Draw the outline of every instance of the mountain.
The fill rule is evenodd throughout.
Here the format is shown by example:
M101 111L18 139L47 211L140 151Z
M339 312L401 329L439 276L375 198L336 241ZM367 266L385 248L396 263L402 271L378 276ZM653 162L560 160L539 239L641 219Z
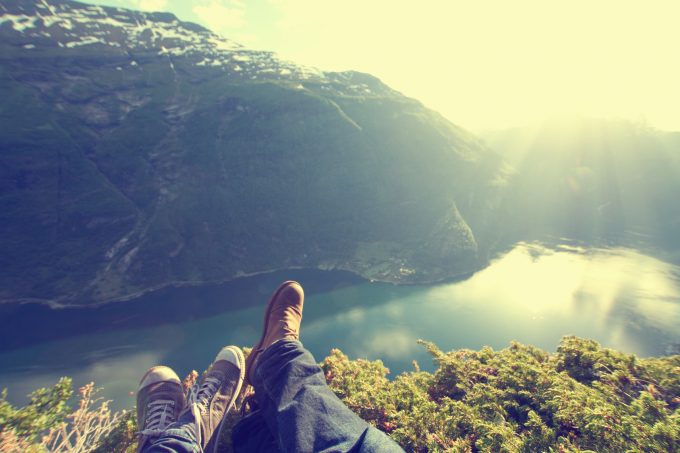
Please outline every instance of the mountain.
M486 143L514 167L514 172L505 194L500 223L504 225L503 232L506 242L522 239L532 239L547 234L570 237L592 243L610 243L659 248L680 259L680 204L677 199L680 192L680 133L660 131L646 125L623 120L605 120L578 118L563 118L547 121L539 126L492 132L482 135Z
M251 50L168 13L147 13L60 0L4 0L0 6L0 214L0 302L34 301L60 305L91 305L129 298L161 287L218 282L273 269L307 267L350 270L368 278L397 282L426 282L444 279L475 269L483 262L494 235L490 223L508 173L501 159L474 136L369 75L356 72L325 72L284 61L271 52Z

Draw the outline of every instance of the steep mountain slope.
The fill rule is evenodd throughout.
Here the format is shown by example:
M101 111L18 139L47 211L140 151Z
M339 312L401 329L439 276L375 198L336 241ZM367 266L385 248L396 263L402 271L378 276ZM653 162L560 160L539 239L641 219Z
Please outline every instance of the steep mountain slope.
M354 72L328 73L282 61L270 52L253 51L167 13L145 13L60 0L13 0L0 3L0 236L0 301L34 300L58 304L92 304L127 298L161 286L222 281L246 274L287 267L345 268L371 278L400 282L419 282L443 279L475 268L484 257L489 232L488 224L505 176L501 160L482 146L475 137L369 75Z
M519 239L532 239L545 234L561 235L590 242L614 242L629 245L653 246L669 251L680 251L680 204L677 199L680 192L680 133L659 131L644 125L621 120L572 119L552 120L534 128L521 128L496 132L483 136L488 144L514 166L516 171L505 197L502 234L509 238L508 242Z

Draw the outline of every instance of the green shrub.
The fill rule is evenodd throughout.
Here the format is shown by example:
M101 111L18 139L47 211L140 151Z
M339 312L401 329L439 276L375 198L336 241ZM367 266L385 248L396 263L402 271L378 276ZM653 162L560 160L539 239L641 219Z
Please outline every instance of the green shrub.
M478 351L464 349L444 352L431 343L420 342L432 355L437 369L432 373L423 371L414 363L414 371L402 373L390 381L389 371L381 361L352 360L335 348L321 365L329 386L348 407L371 424L389 435L409 452L616 452L632 451L671 452L680 450L680 356L643 359L604 348L594 341L565 336L556 353L551 354L534 347L512 342L508 348L498 351L486 347ZM23 441L24 452L36 447L41 433L63 422L69 409L65 402L71 394L69 379L63 379L52 389L41 389L31 394L31 402L23 408L14 408L5 401L6 392L0 400L0 447L4 436L15 445ZM91 451L125 453L134 451L136 430L134 410L117 419L117 426ZM231 429L240 419L238 407L230 416L224 435L229 440ZM225 442L224 451L231 451L230 442Z
M78 404L72 408L67 403L73 392L70 378L61 378L51 389L43 388L36 390L29 395L29 404L17 409L6 401L7 393L4 389L0 397L0 451L7 453L59 452L80 453L90 452L102 444L121 445L122 426L127 416L127 412L110 412L109 401L104 401L97 396L98 391L92 382L81 387L78 392ZM118 449L105 449L101 451L126 451Z
M29 442L40 440L40 436L64 421L71 409L67 403L73 392L71 379L63 376L51 389L41 388L34 391L29 395L29 404L17 409L7 402L7 392L5 388L0 395L0 432L12 431L21 438Z
M421 342L432 356L438 368L433 373L417 371L402 374L391 381L386 378L386 371L381 362L352 361L338 351L334 351L322 364L332 390L368 422L388 433L408 451L556 451L626 451L669 452L680 448L680 421L678 390L680 379L680 356L644 359L603 348L595 341L565 336L555 354L550 354L537 348L516 343L498 352L486 347L479 351L457 350L444 353L431 343Z

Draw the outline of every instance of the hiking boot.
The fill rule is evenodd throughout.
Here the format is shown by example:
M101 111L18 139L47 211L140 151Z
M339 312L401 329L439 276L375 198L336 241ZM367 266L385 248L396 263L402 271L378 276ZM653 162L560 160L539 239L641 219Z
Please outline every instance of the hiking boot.
M186 410L193 414L196 424L196 432L197 440L204 452L212 452L217 451L221 431L226 419L226 414L233 408L240 393L244 378L245 368L243 352L237 346L227 346L220 351L209 369L202 377L198 379L190 391Z
M185 397L179 377L172 369L164 366L157 366L149 369L141 379L137 396L137 416L138 424L141 428L139 434L137 452L140 452L147 443L161 435L167 427L178 419L180 413L185 407Z
M294 281L286 281L278 287L270 299L265 312L263 333L261 339L253 348L246 362L247 382L252 385L257 358L267 347L280 340L286 339L299 340L300 327L302 316L304 297L304 293L300 284Z

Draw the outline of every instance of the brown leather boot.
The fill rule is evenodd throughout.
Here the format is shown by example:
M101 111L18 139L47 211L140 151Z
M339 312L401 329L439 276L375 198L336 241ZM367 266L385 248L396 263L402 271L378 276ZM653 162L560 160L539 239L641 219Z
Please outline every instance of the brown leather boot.
M284 339L298 340L300 331L304 299L304 293L300 284L294 281L286 281L279 286L270 299L265 312L263 333L261 339L253 348L246 361L246 382L251 385L258 355L276 341Z

